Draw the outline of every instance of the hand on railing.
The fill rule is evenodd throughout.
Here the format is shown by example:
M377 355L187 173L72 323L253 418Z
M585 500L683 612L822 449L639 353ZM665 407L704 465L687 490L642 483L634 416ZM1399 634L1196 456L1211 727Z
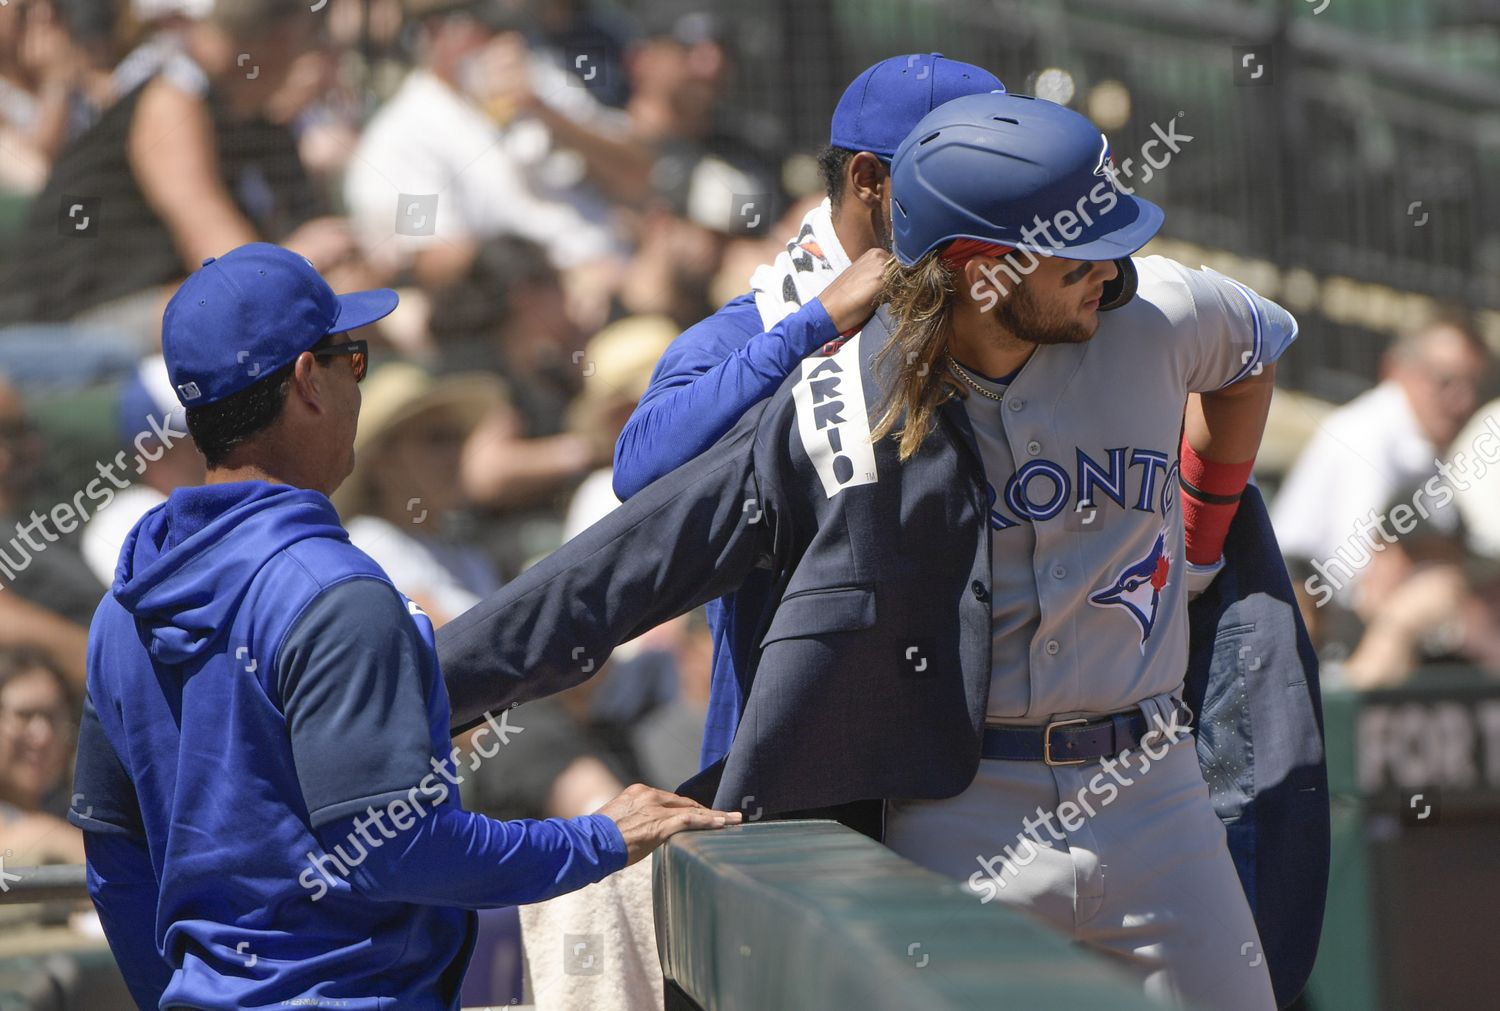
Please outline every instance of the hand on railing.
M628 787L618 796L602 807L599 812L613 819L624 837L629 854L627 864L634 864L675 834L683 830L720 828L742 822L741 812L725 812L708 809L688 798L638 783Z

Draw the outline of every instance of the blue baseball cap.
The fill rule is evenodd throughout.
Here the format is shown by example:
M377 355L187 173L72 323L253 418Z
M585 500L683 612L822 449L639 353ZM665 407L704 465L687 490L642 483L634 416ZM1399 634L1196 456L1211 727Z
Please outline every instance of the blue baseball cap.
M996 76L981 68L932 53L891 57L866 69L846 89L833 112L830 145L855 151L869 151L889 163L902 141L920 119L939 106L962 96L994 92L1005 93L1005 86Z
M210 257L178 287L163 315L162 348L172 386L183 406L191 408L215 403L241 391L263 377L291 363L328 335L357 329L387 316L397 306L398 295L388 288L336 295L310 262L299 254L266 242L242 245L221 257Z

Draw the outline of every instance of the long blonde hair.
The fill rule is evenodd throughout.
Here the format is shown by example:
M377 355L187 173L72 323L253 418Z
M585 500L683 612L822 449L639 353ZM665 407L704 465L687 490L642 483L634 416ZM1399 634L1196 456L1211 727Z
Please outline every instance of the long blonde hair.
M875 442L892 434L899 434L899 459L904 461L912 457L935 426L937 408L950 397L964 392L944 364L957 279L961 276L944 264L939 251L932 251L908 268L893 258L886 264L882 300L888 304L895 325L889 341L875 357L875 372L884 390L879 417L871 437Z

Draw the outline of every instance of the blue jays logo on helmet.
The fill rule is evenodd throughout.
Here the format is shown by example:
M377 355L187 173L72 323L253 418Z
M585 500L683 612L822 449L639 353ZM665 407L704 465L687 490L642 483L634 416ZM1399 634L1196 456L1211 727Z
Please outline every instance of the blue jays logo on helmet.
M1170 576L1172 558L1165 551L1166 530L1162 530L1146 556L1128 566L1117 576L1112 585L1091 595L1089 601L1097 606L1122 608L1135 619L1141 630L1141 653L1154 627L1163 590Z
M1101 150L1098 163L1093 175L1106 179L1116 192L1121 192L1113 162L1111 147L1107 137L1101 137Z

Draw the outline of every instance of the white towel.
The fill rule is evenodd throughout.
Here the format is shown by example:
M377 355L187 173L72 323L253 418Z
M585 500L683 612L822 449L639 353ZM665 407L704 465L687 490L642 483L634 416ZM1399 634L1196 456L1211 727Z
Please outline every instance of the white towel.
M750 283L764 325L769 328L822 292L830 282L850 266L850 260L840 244L832 224L830 201L826 198L806 215L797 235L771 264L763 264L753 272Z
M528 972L529 996L536 1011L660 1011L664 1003L664 987L657 945L652 900L652 856L585 888L539 903L519 907Z

